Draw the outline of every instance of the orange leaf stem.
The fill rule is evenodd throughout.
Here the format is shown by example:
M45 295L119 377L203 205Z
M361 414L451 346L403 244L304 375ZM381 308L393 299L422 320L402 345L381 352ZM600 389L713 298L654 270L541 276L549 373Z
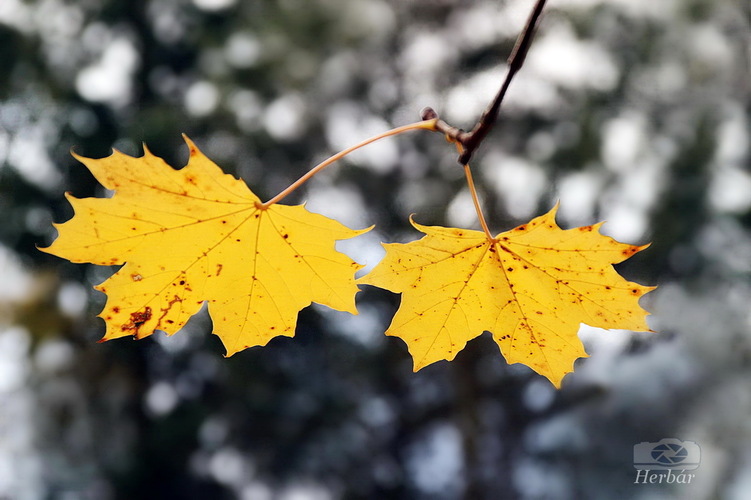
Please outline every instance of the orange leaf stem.
M281 192L260 206L266 208L282 200L323 169L347 155L367 145L384 138L400 134L411 130L424 129L434 131L437 119L429 119L398 127L392 129L367 139L355 145L341 151L328 158L314 167L296 181Z
M484 232L490 241L495 241L495 239L491 233L484 217L475 186L472 176L469 164L464 164L464 170L467 181L478 218Z
M466 162L463 166L468 185L476 212L481 226L489 241L494 242L496 241L489 229L485 218L483 214L479 199L473 179L470 167ZM446 135L446 139L450 142L454 142L461 156L464 151L464 146L458 141Z

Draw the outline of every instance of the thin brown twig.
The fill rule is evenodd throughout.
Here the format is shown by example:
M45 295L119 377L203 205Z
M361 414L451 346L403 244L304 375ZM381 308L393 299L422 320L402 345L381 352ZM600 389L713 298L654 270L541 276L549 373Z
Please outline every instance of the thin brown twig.
M426 108L421 111L422 120L437 119L436 130L444 134L448 140L461 144L463 149L459 156L458 161L461 165L466 165L474 152L487 135L497 121L501 105L512 80L523 65L532 42L536 27L547 0L537 0L523 29L517 39L508 61L508 69L504 80L498 92L481 116L477 123L470 132L452 126L438 118L438 114L431 108Z

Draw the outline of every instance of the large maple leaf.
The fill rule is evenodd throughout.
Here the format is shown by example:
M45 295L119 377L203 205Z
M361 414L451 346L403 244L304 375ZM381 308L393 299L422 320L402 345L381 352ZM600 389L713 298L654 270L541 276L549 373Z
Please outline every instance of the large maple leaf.
M101 316L106 322L105 340L126 336L142 338L159 329L173 335L206 301L214 324L214 333L220 337L229 355L250 346L263 345L277 335L293 336L298 312L313 302L356 314L354 298L357 290L353 274L362 267L334 248L336 240L351 238L363 232L349 229L334 220L307 211L303 206L263 205L243 182L224 173L186 138L191 154L186 167L176 170L146 150L140 159L117 152L101 160L77 157L105 188L115 191L111 198L77 198L67 195L76 213L72 219L56 226L60 234L50 247L42 250L73 261L107 265L125 265L97 288L108 296Z
M574 360L587 355L577 335L581 323L603 328L650 331L645 319L647 313L638 304L639 297L654 288L628 282L610 265L623 261L646 247L623 244L599 233L600 224L563 230L555 222L556 205L549 213L491 239L483 232L452 228L422 226L412 221L413 226L427 235L420 240L405 244L384 244L387 253L383 261L370 273L357 281L402 293L402 302L386 334L403 338L413 357L415 371L438 360L452 360L468 341L489 330L509 363L523 363L547 378L558 388L565 374L573 370Z

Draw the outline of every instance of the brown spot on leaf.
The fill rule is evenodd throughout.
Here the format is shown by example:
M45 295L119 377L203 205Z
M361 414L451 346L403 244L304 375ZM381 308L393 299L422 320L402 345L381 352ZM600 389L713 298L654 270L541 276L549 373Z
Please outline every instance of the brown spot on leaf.
M140 327L149 320L151 319L152 315L152 309L148 306L146 306L143 311L135 312L130 314L130 322L122 326L121 329L123 331L132 331L134 336L138 336Z

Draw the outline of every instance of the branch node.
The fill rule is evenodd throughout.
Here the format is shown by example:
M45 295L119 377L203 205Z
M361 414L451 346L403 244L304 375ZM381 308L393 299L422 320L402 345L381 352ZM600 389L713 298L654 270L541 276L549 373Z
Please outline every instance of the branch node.
M421 110L420 114L421 120L431 120L439 118L438 114L433 108L429 107L425 107Z

